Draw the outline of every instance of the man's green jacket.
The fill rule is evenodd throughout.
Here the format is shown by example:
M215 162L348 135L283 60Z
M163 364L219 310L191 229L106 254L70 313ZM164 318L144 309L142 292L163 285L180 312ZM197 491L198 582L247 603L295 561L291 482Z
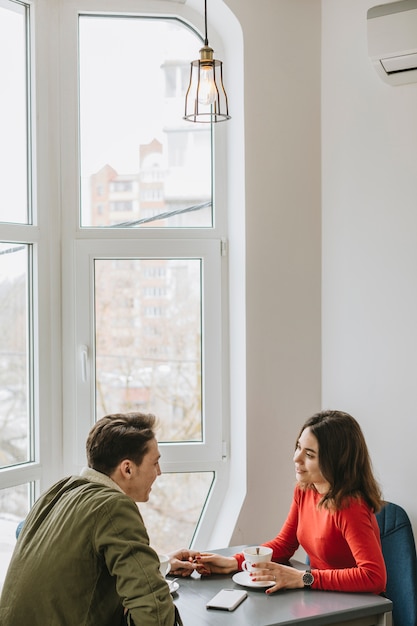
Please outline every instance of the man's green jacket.
M0 601L0 625L6 626L118 626L123 623L125 608L137 626L173 626L175 622L175 607L166 582L160 573L158 556L149 545L149 538L137 505L107 476L88 468L81 475L62 480L49 489L36 503L28 515L18 539L6 577Z

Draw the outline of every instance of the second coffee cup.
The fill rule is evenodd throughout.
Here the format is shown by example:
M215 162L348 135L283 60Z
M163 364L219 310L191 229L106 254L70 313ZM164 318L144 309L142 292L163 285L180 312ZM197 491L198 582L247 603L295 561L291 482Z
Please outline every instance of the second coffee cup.
M162 575L164 578L170 571L171 566L170 563L170 557L167 555L163 554L159 554L158 556L159 558L160 564L159 568Z

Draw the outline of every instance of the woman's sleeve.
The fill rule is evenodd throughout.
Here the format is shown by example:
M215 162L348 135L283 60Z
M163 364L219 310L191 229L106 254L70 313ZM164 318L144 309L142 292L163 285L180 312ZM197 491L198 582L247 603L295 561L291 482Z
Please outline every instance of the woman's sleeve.
M273 549L272 561L281 563L285 563L292 557L299 546L297 538L298 514L298 503L295 496L294 497L287 518L278 535L273 539L267 542L260 544ZM238 554L235 554L234 557L238 562L239 569L242 569L242 564L244 557L242 553Z
M384 592L386 587L386 570L379 536L373 514L367 506L361 501L353 501L350 506L335 513L337 525L346 541L356 563L356 567L350 567L342 569L312 570L314 578L313 589L332 590L350 592L369 592L378 594Z

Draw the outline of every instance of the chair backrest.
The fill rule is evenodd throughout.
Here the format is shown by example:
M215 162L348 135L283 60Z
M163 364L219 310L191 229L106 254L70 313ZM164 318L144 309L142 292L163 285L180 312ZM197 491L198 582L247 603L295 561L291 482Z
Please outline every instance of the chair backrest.
M417 561L415 541L409 517L403 508L387 501L385 505L376 516L380 530L382 549L387 571L387 586L386 595L393 603L393 626L417 626Z
M21 520L16 528L15 534L17 540L17 538L18 538L22 529L25 520Z

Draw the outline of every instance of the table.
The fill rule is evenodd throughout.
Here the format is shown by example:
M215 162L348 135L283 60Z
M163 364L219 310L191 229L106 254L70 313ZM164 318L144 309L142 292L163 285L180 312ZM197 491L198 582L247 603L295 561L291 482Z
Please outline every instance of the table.
M392 626L392 604L390 600L373 594L361 593L347 593L299 589L293 590L283 590L270 595L265 594L265 588L245 588L249 596L232 612L206 609L206 603L219 591L224 588L243 588L234 582L231 576L216 575L205 577L178 578L179 590L172 596L185 626L283 626L287 625L318 626L330 625L347 626ZM226 555L232 555L243 550L243 546L212 551ZM291 562L296 568L301 563Z

